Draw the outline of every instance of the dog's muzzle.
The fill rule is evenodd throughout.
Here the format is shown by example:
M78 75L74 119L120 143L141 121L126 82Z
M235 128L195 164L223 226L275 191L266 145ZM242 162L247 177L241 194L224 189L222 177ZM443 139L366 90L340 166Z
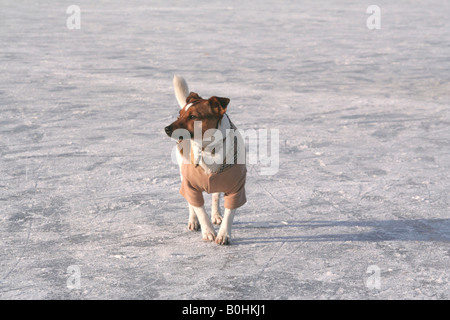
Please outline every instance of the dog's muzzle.
M184 138L181 134L179 137L173 136L174 131L172 125L170 125L164 128L166 134L171 138L177 141L177 143L179 143L184 140Z

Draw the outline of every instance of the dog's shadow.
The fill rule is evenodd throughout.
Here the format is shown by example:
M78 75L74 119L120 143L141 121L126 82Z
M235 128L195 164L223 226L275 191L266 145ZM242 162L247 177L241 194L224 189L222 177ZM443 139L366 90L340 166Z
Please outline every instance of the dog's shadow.
M450 219L412 219L410 220L382 220L378 221L372 220L350 221L286 221L278 222L274 221L256 222L236 222L233 228L239 231L240 237L234 238L233 242L237 244L244 245L261 243L284 242L325 242L330 241L334 242L355 241L373 242L392 241L419 241L450 242ZM273 236L273 229L278 229L280 235ZM245 237L247 231L251 236ZM254 236L256 232L258 235Z

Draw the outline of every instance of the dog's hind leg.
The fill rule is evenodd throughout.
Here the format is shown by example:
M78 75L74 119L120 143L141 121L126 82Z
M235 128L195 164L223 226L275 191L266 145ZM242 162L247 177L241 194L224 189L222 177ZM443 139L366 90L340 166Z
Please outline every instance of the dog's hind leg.
M218 244L222 245L226 245L230 244L231 237L231 233L232 225L236 209L229 209L225 208L223 220L217 236L215 242Z
M220 199L220 194L219 192L217 193L213 193L212 196L212 204L211 217L211 221L213 224L220 225L222 221L222 217L220 213L220 209L219 205Z
M192 231L198 231L200 230L200 226L199 221L193 207L189 203L189 214L188 229Z

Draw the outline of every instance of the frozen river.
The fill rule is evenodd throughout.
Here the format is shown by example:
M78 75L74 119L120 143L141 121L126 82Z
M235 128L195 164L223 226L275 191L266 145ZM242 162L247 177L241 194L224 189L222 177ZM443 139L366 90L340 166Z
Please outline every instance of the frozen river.
M80 11L67 13L68 1L0 1L0 299L450 299L450 106L450 1L302 1L195 1L129 1L111 4L107 1L73 1ZM191 89L204 97L215 95L231 98L227 113L239 128L279 130L279 170L273 175L260 175L263 163L248 165L247 204L239 210L234 223L232 245L224 247L201 241L201 235L187 230L188 209L179 191L178 167L169 160L173 144L162 129L176 118L178 108L172 89L173 74L185 76ZM372 14L365 12L371 4L380 7L380 29L369 30L366 23Z

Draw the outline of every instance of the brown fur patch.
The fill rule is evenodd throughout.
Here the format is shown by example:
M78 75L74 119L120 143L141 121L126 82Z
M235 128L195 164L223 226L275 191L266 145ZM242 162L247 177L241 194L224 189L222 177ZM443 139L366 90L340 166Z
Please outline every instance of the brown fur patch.
M178 119L169 126L172 132L177 129L186 129L190 133L192 138L194 134L194 125L195 121L202 121L202 136L209 129L213 129L218 127L218 123L221 119L226 111L230 99L213 96L207 100L200 97L197 93L191 92L186 100L187 104L193 103L187 110L181 109Z

